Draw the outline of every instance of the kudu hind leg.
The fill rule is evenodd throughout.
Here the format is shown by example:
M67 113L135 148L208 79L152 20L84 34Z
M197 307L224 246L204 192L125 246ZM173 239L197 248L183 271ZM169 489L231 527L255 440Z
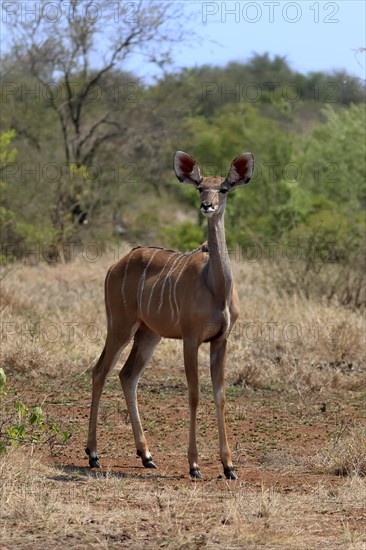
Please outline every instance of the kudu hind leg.
M90 411L89 426L86 452L89 457L89 463L90 467L100 467L97 451L97 439L96 435L99 404L106 378L117 362L122 351L128 343L137 329L137 326L124 326L122 330L115 331L111 330L108 332L104 348L92 372L92 399Z
M156 468L151 456L146 440L142 426L138 408L137 397L137 387L140 378L151 358L155 348L161 338L158 334L152 331L145 326L141 326L139 330L135 334L133 347L128 358L119 375L128 410L133 431L137 453L145 468Z

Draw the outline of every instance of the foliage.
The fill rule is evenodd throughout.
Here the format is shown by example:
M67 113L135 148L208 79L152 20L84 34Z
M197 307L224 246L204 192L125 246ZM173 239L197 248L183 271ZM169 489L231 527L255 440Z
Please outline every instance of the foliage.
M9 446L43 444L47 444L52 448L57 439L65 444L71 436L70 432L60 430L58 426L53 424L45 415L41 407L37 406L29 407L28 405L9 396L5 388L7 379L4 369L0 367L0 406L2 410L2 414L0 424L0 454L5 452Z
M285 58L256 53L245 63L229 63L226 67L204 66L168 73L151 85L142 84L134 75L119 69L124 56L121 51L100 71L92 66L89 57L91 45L98 34L92 23L85 31L88 40L84 51L78 37L82 29L69 22L75 33L62 38L65 50L55 49L51 57L57 61L48 75L50 43L44 42L45 35L30 36L30 25L24 27L26 41L5 59L6 76L1 99L8 106L3 118L2 159L3 171L0 215L3 228L2 243L7 245L6 259L21 257L23 248L43 247L50 252L42 255L47 261L68 260L67 250L93 240L106 244L118 234L131 241L139 240L181 249L193 248L206 238L201 217L195 225L190 210L197 212L197 195L189 186L177 185L172 169L172 157L175 150L185 150L198 160L204 175L226 175L233 157L244 150L251 150L255 157L255 171L250 184L229 195L226 222L229 249L240 247L244 254L255 248L279 251L279 261L284 247L298 248L301 260L296 266L303 275L297 283L306 294L313 283L306 279L329 271L329 262L340 267L344 284L337 292L332 282L330 295L350 296L350 286L363 267L362 252L364 245L366 195L365 178L365 131L364 84L344 72L302 74L292 70ZM26 62L25 51L33 43L39 45L30 52L37 64L31 66ZM175 224L166 203L181 210L180 221ZM60 71L62 55L74 57ZM360 288L348 304L359 304ZM49 94L50 78L54 80L54 98ZM76 49L70 48L69 39L75 41ZM36 98L26 90L36 90ZM151 34L151 46L157 46Z
M0 180L0 218L1 236L2 240L6 242L15 238L15 234L14 227L16 214L10 209L8 201L8 184L5 182ZM17 149L11 146L16 134L13 128L12 130L5 131L0 134L0 161L1 169L0 173L2 179L4 168L14 162L17 154ZM3 263L4 259L2 254L0 254L0 264Z
M352 105L347 109L340 111L336 111L328 106L323 112L326 122L316 127L309 139L305 141L303 154L300 158L305 166L313 166L313 172L303 173L303 181L313 193L319 193L319 189L329 199L338 204L340 208L354 212L366 207L365 138L366 112L364 104Z
M205 235L202 227L196 225L191 222L187 221L173 228L168 227L160 229L162 236L167 243L167 246L177 249L184 252L197 248L205 239Z
M17 152L16 148L9 149L15 137L16 133L13 129L6 132L3 132L0 136L0 161L2 164L13 162L16 156Z
M282 230L281 241L294 243L302 252L302 256L305 261L303 275L300 279L306 288L313 273L319 274L321 270L329 271L329 264L339 264L338 278L327 279L329 288L323 289L329 298L336 296L344 303L358 307L365 304L365 284L362 275L365 268L364 252L365 248L365 217L364 212L366 204L365 167L365 107L361 105L352 105L349 109L337 112L329 108L324 111L326 122L322 125L315 128L312 134L305 142L303 151L297 153L296 158L299 166L303 167L297 185L303 189L302 210L295 223L285 226L281 223L276 226ZM296 215L296 210L292 208L292 220ZM291 206L290 200L285 206Z

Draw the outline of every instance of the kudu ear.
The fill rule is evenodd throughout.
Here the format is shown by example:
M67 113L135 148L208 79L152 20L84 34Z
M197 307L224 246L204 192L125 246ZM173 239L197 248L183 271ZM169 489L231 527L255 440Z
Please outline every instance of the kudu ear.
M227 190L233 189L240 185L246 184L250 181L252 174L254 166L254 156L249 152L242 154L238 156L232 161L230 169L226 178L222 186L227 188Z
M202 178L199 167L196 161L189 155L181 151L177 151L174 156L174 161L173 163L175 172L177 177L181 182L188 183L198 186L202 182Z

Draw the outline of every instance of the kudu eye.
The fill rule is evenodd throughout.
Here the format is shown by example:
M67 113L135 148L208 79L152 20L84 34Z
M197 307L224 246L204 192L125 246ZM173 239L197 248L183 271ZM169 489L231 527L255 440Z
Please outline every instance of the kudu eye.
M220 191L221 194L225 194L228 193L228 189L224 188L221 188Z

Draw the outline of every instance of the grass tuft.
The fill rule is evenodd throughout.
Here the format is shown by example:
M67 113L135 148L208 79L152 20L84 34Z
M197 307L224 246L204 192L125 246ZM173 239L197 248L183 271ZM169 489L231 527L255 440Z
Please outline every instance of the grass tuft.
M347 430L339 435L332 445L318 455L315 460L316 464L320 467L322 471L336 475L343 476L366 476L366 427L362 426L357 426Z

